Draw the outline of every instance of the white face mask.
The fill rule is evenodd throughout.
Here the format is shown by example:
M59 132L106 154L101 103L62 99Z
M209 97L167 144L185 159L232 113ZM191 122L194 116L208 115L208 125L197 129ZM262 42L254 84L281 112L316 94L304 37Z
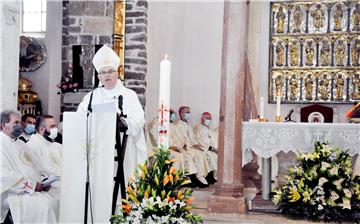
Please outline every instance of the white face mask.
M52 128L51 130L50 128L50 133L48 137L53 140L54 139L57 137L58 133L58 128Z
M211 124L211 119L205 119L204 122L205 126L208 126L208 128Z

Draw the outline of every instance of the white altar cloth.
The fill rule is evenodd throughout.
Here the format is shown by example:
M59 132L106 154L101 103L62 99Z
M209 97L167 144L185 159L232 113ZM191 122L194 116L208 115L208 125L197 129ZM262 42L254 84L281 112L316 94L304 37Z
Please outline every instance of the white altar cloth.
M247 151L250 149L255 152L259 156L265 158L269 158L281 151L287 152L291 151L296 152L308 152L314 149L314 143L317 141L330 143L330 146L334 147L338 147L342 150L349 150L350 155L360 154L360 124L348 123L289 123L263 122L255 123L243 122L243 139L242 148ZM242 160L249 161L249 157ZM249 155L251 153L245 153L245 155Z

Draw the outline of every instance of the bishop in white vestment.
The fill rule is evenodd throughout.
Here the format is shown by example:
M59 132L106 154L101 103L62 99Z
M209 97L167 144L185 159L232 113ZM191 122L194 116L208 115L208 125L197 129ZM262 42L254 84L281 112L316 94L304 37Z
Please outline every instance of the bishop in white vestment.
M41 183L42 179L39 173L35 168L34 163L28 153L27 148L24 142L16 138L22 133L22 128L20 122L20 116L17 112L11 111L4 111L1 115L1 128L2 130L0 134L1 140L1 153L2 157L0 161L1 163L1 221L3 222L9 210L11 211L12 218L15 223L56 223L58 219L58 201L53 198L46 190Z
M143 131L145 120L144 112L137 95L134 91L124 86L121 80L118 79L118 70L120 59L112 49L105 45L97 51L93 59L93 63L98 73L99 79L103 87L96 88L93 92L91 107L94 108L103 104L111 105L120 114L120 110L118 106L118 99L120 95L123 97L123 113L128 116L125 120L128 126L127 132L128 136L125 156L124 161L124 173L126 184L129 178L133 176L134 172L138 165L144 163L147 157L147 152L145 138ZM79 112L87 112L90 99L91 93L88 93L80 104L77 110Z

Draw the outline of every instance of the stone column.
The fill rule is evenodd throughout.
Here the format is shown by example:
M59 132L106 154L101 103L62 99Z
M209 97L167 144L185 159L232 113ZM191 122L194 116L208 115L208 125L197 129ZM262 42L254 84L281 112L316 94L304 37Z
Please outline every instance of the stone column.
M245 213L247 208L245 199L243 195L242 170L242 126L244 107L244 100L245 96L244 91L248 68L247 63L247 49L249 2L243 1L225 1L224 6L223 46L222 55L221 93L220 102L219 137L218 178L218 182L215 188L215 193L208 198L208 208L209 212L224 213Z
M1 51L0 60L0 106L1 110L9 109L16 110L17 108L18 86L18 80L19 74L18 70L19 66L19 46L20 42L19 38L20 34L20 1L0 1L0 33L2 34L0 38L0 53Z

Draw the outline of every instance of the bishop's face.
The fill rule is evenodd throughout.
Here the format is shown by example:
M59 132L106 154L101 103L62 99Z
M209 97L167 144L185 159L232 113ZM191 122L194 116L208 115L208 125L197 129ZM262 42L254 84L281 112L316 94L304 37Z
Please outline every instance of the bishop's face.
M118 76L118 73L116 69L112 67L108 66L101 68L98 74L98 77L100 81L104 86L105 89L109 90L113 89L116 85L117 80Z

